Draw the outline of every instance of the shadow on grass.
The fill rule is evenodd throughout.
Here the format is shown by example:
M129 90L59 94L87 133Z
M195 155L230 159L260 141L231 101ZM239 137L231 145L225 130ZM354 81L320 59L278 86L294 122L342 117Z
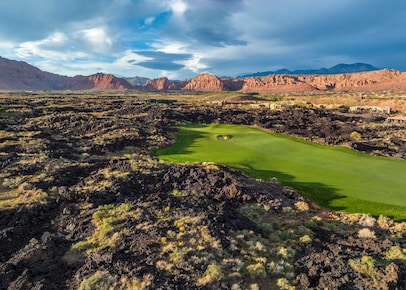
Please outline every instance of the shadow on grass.
M307 198L321 206L329 208L334 210L341 211L346 210L346 207L342 207L332 206L333 201L340 199L346 198L346 196L338 194L337 189L328 185L322 183L316 182L300 182L295 180L295 176L277 171L269 170L258 170L249 166L245 165L240 167L236 166L247 174L255 178L266 179L276 178L280 182L285 185L294 188L301 194Z
M190 154L195 152L189 149L201 147L192 144L195 140L201 138L207 138L211 134L203 131L196 130L196 128L202 128L207 125L201 125L191 124L181 128L178 132L176 139L175 144L167 148L158 149L153 151L152 153L157 156L162 155L185 154Z

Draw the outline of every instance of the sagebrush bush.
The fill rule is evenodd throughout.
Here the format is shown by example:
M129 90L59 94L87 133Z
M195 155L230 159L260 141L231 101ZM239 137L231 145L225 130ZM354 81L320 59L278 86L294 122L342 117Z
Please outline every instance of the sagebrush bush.
M377 272L375 266L376 261L371 257L369 256L362 256L361 259L351 259L349 260L349 264L354 271L372 278L373 279L375 284L378 282L376 279Z
M300 201L295 203L295 208L296 206L297 210L302 211L307 211L309 210L309 206L308 203L303 201Z
M376 237L375 232L371 230L368 228L363 228L358 231L358 237L362 239L368 239L366 238L375 239Z
M403 249L399 246L392 246L389 251L388 250L385 254L387 259L392 260L406 260L406 249Z

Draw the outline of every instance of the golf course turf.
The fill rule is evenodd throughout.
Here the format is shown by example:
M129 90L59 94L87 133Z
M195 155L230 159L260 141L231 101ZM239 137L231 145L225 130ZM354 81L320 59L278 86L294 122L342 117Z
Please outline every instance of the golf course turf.
M348 148L327 146L308 142L301 139L268 132L255 128L238 125L222 125L218 124L204 125L190 125L180 127L175 146L168 148L161 149L154 152L160 159L171 162L202 162L209 161L239 169L256 178L264 180L275 177L281 182L298 190L303 195L320 205L331 209L349 212L369 213L375 216L383 215L398 220L406 220L406 160L373 156L357 152Z

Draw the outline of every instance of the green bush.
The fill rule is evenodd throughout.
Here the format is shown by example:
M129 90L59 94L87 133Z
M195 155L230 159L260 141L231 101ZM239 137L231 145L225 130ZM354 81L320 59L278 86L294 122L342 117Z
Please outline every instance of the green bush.
M377 283L376 276L377 273L375 267L375 261L372 257L368 256L362 256L361 259L350 259L349 261L349 265L357 272L363 275L373 278L374 282Z
M222 269L221 266L214 262L208 265L206 270L203 275L198 281L199 286L200 285L204 285L209 284L209 283L214 281L218 281L224 278L224 274Z
M401 249L399 246L392 246L389 251L388 250L385 254L387 259L392 260L406 260L406 251Z

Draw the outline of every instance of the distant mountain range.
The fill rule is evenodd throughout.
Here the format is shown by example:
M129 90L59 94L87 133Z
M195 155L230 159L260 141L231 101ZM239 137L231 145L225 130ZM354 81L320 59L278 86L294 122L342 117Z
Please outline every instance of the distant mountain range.
M125 77L123 78L133 86L145 86L148 82L150 79L148 78L137 76L133 77Z
M312 69L304 70L297 70L291 71L287 69L282 69L275 71L268 71L246 74L239 76L241 78L257 76L266 76L272 74L338 74L347 73L362 72L378 70L380 69L369 64L361 63L354 63L352 64L339 64L334 66L330 68Z
M0 90L132 90L155 91L180 90L199 91L234 91L258 93L281 92L324 91L330 90L339 91L364 91L387 90L406 90L406 73L395 70L384 69L380 70L370 65L361 63L351 64L340 64L328 69L308 70L299 70L293 71L285 70L257 73L237 78L220 77L206 73L187 80L171 81L165 77L152 80L144 77L119 78L111 74L98 73L88 76L79 75L72 77L64 76L43 71L25 62L6 59L0 56Z
M82 76L80 75L72 77L64 76L43 71L25 62L12 60L0 57L0 90L77 90L100 89L115 89L119 90L130 89L134 87L125 80L110 74L97 73L89 76Z

